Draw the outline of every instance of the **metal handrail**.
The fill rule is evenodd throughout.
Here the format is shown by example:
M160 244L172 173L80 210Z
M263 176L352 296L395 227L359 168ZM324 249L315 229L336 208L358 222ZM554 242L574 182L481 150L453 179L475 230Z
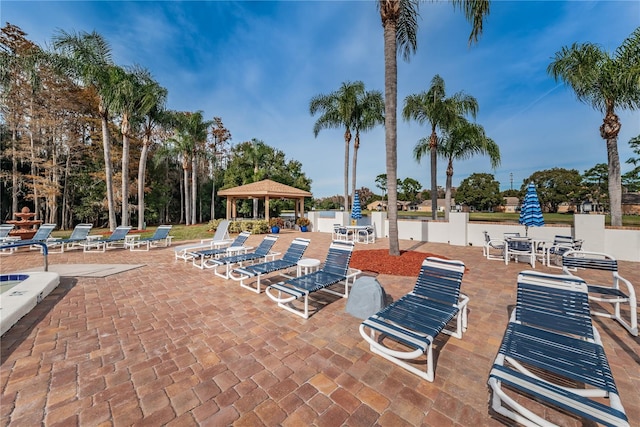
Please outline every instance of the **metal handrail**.
M17 242L11 243L0 244L0 249L6 249L14 247L21 247L25 246L38 245L42 246L42 252L44 259L44 271L48 271L48 245L44 242Z

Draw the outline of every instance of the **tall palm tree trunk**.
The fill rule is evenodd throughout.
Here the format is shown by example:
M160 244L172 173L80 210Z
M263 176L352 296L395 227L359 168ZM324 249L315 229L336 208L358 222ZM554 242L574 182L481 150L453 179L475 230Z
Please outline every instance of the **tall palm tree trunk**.
M606 114L600 129L601 137L606 140L608 163L608 186L611 221L611 225L615 227L622 226L621 193L621 174L619 157L617 147L617 142L618 136L621 126L619 118L613 111L613 107L608 105Z
M110 140L108 126L108 114L105 110L101 108L101 119L105 169L105 175L107 198L109 217L109 227L111 231L115 230L116 226L115 203L113 193L113 175L111 155L110 144Z
M446 171L446 178L445 201L445 221L449 221L450 210L451 202L451 194L453 170L452 158L449 157L447 170Z
M350 130L347 126L344 136L345 144L344 174L344 206L345 212L349 212L349 183L348 179L349 175L349 157L351 134Z
M146 165L149 149L150 142L148 135L143 136L143 145L140 158L138 170L138 186L137 190L138 196L138 229L144 229L145 221L145 202L144 191L145 185Z
M430 169L431 191L432 219L437 221L437 201L438 197L437 188L437 137L436 133L434 129L430 137Z
M189 179L190 181L188 166L183 167L184 194L185 219L185 225L191 225L191 205L190 198Z
M388 219L389 253L393 256L400 256L398 236L397 217L397 53L396 42L397 20L388 18L384 23L384 50L385 72L385 137L388 204Z
M352 178L351 191L352 201L355 194L357 183L356 169L357 167L357 156L359 148L360 143L360 139L359 130L357 130L354 140L354 150L352 160Z
M128 114L123 114L121 129L123 134L122 139L123 144L122 151L122 203L121 201L122 210L121 226L129 226L129 208L128 204L129 192L129 155L130 147L129 136L130 128Z
M196 210L197 202L197 159L195 155L192 156L191 185L191 224L197 224L197 208Z
M17 133L15 127L13 127L12 132L12 212L14 213L18 212L18 174L17 165L18 161L16 153L17 151Z

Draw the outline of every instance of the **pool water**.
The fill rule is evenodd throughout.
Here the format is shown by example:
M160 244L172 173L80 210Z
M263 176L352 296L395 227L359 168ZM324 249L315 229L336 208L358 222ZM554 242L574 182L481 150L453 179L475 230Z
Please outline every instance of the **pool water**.
M19 274L11 274L7 275L0 275L0 295L8 291L17 285L28 279L29 275Z
M22 282L23 281L14 280L16 281L6 281L0 282L0 294L7 292L15 286Z

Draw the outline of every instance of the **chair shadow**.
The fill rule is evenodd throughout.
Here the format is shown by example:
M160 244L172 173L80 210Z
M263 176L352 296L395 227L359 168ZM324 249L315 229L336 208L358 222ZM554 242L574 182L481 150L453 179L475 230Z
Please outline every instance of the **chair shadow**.
M39 303L28 313L20 319L7 331L2 335L0 364L4 364L10 356L31 333L35 328L39 327L40 323L49 313L53 307L67 295L70 290L74 288L78 281L76 278L61 276L59 285L54 289Z

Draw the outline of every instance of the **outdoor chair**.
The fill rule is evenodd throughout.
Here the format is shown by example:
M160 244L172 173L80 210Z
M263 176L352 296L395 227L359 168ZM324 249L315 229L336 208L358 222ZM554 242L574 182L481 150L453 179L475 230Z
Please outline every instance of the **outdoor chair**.
M306 319L309 317L309 298L310 294L321 290L340 297L348 298L349 292L349 279L353 283L360 270L349 270L349 264L354 246L354 242L346 242L334 241L330 246L324 265L317 271L268 286L265 291L268 297L277 303L279 307L291 312ZM344 292L338 292L328 288L340 282L344 282ZM303 310L298 309L291 303L303 299Z
M467 307L469 298L459 292L465 267L461 261L427 257L423 263L413 291L366 319L360 326L359 331L363 338L369 343L371 351L430 382L434 381L433 342L441 332L461 339L467 325ZM419 369L419 364L404 361L417 359L426 353L426 368ZM444 329L451 320L455 321L455 329ZM398 348L398 343L409 348L404 350Z
M67 251L68 250L76 246L80 247L82 243L87 241L87 237L89 234L93 226L92 224L83 224L83 223L75 226L69 238L65 239L58 239L48 242L47 243L49 253L63 253L66 247Z
M4 241L5 239L9 238L9 234L12 229L13 231L14 225L12 224L0 224L0 242Z
M505 257L505 248L506 244L504 240L496 239L491 239L487 231L484 231L485 240L485 244L483 246L483 256L488 260L499 260L504 261Z
M88 252L94 250L105 252L107 249L119 247L124 248L126 237L132 227L128 226L118 226L112 233L109 237L102 239L88 240L82 244L84 252Z
M229 276L232 280L239 281L242 287L257 293L261 293L261 279L263 275L275 272L288 270L297 267L297 263L301 259L311 240L300 238L295 238L291 243L289 247L281 259L263 262L234 269L230 272ZM255 287L245 283L245 280L256 277ZM282 276L289 277L286 273L281 273Z
M25 244L30 243L48 243L51 239L50 235L57 225L49 223L50 224L41 224L36 232L31 239L26 240L22 240L19 242ZM29 250L36 250L43 251L43 247L38 244L29 246Z
M229 279L232 268L237 265L241 266L245 263L250 262L255 262L259 261L266 262L269 258L273 259L280 253L270 251L278 238L276 235L267 235L253 252L244 253L231 255L214 259L207 259L203 264L205 268L214 268L214 274L225 279ZM224 271L219 271L218 268L224 268Z
M637 301L633 285L619 274L617 260L611 256L604 253L584 251L571 250L566 252L562 257L563 273L571 275L571 270L580 269L585 269L609 271L613 274L611 284L587 283L590 301L601 303L610 303L613 307L613 314L601 307L601 310L595 310L592 303L591 308L591 314L597 316L611 318L617 321L634 336L638 336ZM623 312L622 305L629 306Z
M219 257L223 255L230 255L246 253L250 248L243 245L251 234L249 231L243 231L232 241L228 247L222 247L198 250L188 253L188 255L192 260L193 265L201 269L205 268L205 262L207 259Z
M56 224L41 224L31 239L24 240L7 238L0 244L0 254L5 255L9 255L15 252L17 248L13 247L9 248L8 246L12 243L20 243L24 246L33 243L46 243L50 238L51 233L56 226ZM43 250L42 245L35 245L29 246L29 249L37 249L41 251Z
M209 249L225 247L232 243L233 241L229 236L228 229L230 224L229 220L224 220L219 223L213 238L209 239L203 239L198 243L194 243L175 247L175 258L187 261L191 259L190 253L198 250L210 248Z
M559 408L564 411L609 426L629 426L598 332L592 325L588 302L586 283L578 277L566 275L551 275L525 271L518 276L517 300L488 380L492 393L492 408L498 413L526 426L548 426L557 423L556 414L552 420L544 409L525 408L525 396L532 397L537 402L536 407L541 403ZM609 405L605 404L603 398L608 398Z
M535 268L535 262L536 258L535 247L531 239L527 237L508 237L504 240L506 241L504 261L507 266L511 258L517 263L520 258L527 258L532 268Z
M369 243L375 243L375 230L373 226L366 226L366 228L360 229L357 230L357 241L359 242L368 244Z
M546 266L551 267L562 268L562 256L567 252L571 250L580 250L583 242L582 240L576 240L571 236L556 235L553 242L549 247L545 248L546 254ZM555 266L551 264L551 259L553 258L556 264Z
M148 251L152 248L161 247L167 247L171 245L172 236L169 235L170 230L171 232L172 225L159 225L152 236L147 238L142 238L132 241L130 245L130 251Z

